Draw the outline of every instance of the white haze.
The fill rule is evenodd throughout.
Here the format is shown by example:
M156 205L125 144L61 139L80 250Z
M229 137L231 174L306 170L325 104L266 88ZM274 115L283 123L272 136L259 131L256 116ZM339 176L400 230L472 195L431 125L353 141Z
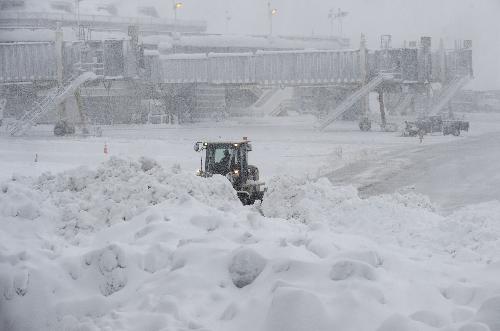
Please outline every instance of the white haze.
M278 9L279 14L274 18L273 28L275 33L281 35L329 35L331 31L330 23L327 17L331 8L339 8L350 13L343 23L345 35L351 39L353 48L357 46L361 32L367 36L370 47L378 47L380 34L393 34L393 46L399 46L406 40L416 40L421 36L432 36L435 48L443 37L447 47L453 47L455 39L472 39L474 43L475 78L472 87L476 89L500 89L500 0L338 0L334 1L318 0L273 0L271 5ZM268 34L268 26L266 12L267 0L184 0L184 8L178 13L181 18L203 19L208 21L209 32L249 34ZM162 7L165 16L172 16L167 0ZM226 30L226 11L231 18ZM335 22L335 33L338 33L338 24Z
M318 0L271 0L272 7L278 9L278 14L273 21L273 30L276 35L300 35L304 36L317 35L326 36L331 34L331 24L328 18L329 9L348 11L349 15L344 19L344 35L351 39L352 48L358 47L361 32L367 36L369 47L375 48L379 46L380 35L391 34L393 38L393 47L402 46L404 41L417 40L422 36L432 36L434 48L439 45L439 38L443 38L447 47L452 48L456 39L472 39L474 47L475 80L470 84L470 88L483 90L500 89L500 0L338 0L334 1ZM267 15L267 0L182 0L183 8L178 11L178 18L183 19L196 19L208 21L208 33L254 34L265 35L269 30ZM94 7L95 3L116 3L120 15L135 15L137 6L155 5L161 17L173 17L172 0L82 0L81 5L82 11ZM49 0L32 0L32 9ZM336 35L339 31L338 22L335 22L334 29ZM226 17L231 17L229 23Z

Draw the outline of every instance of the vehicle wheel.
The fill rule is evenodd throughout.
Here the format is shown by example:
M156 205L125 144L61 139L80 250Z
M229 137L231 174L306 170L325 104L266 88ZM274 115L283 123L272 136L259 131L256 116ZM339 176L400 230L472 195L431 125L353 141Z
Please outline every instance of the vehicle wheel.
M60 122L58 122L54 127L54 135L57 136L64 136L66 133L66 131L64 123Z
M247 194L239 194L238 192L238 197L243 205L248 205L248 202L250 198L249 197Z
M359 123L359 127L361 131L366 132L367 132L371 130L371 122L365 121L363 121Z

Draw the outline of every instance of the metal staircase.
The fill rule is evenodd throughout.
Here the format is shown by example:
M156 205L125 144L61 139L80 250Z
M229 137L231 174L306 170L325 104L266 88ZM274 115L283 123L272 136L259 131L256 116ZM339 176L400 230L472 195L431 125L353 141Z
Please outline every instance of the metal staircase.
M252 107L257 108L259 108L263 106L269 99L273 97L273 95L280 89L278 88L272 88L262 94Z
M289 87L285 87L284 89L279 88L273 89L263 94L262 98L255 103L251 108L251 113L266 116L277 116L284 111L284 107L286 106L287 102L289 103L293 96L293 88Z
M35 102L35 106L30 111L26 111L21 118L9 125L8 131L11 136L20 136L25 133L28 129L37 124L37 122L40 118L51 110L56 105L62 102L81 85L86 82L98 78L93 72L86 72L73 79L71 79L64 85L51 89L47 95L42 100Z
M290 99L289 99L280 103L278 107L277 107L272 111L268 113L268 116L281 116L290 110L295 110L296 106L295 108L294 100Z
M472 78L468 75L466 76L461 76L454 79L444 90L439 96L436 102L434 103L429 112L429 115L437 115L451 100Z
M330 113L326 117L323 122L317 127L321 130L323 130L327 127L333 122L338 119L352 107L358 101L380 85L385 81L393 78L393 76L389 74L379 74L374 78L360 88L344 100Z

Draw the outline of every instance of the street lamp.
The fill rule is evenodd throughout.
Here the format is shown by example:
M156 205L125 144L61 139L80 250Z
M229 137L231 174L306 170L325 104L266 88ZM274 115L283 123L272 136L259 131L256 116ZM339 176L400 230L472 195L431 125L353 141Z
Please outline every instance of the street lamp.
M278 15L278 11L276 8L272 8L271 5L271 1L269 0L268 3L268 9L269 27L269 36L272 36L273 32L273 17Z
M330 9L328 14L328 18L330 21L330 33L333 38L334 35L334 23L335 19L334 18L334 10L332 9Z
M179 2L177 2L174 4L174 8L175 10L179 9L183 7L183 3Z
M229 33L229 24L232 18L229 11L227 9L226 12L226 33Z
M338 19L339 25L339 35L342 36L343 34L343 28L342 24L343 18L344 18L350 13L341 10L339 7L337 13L336 11L335 13L333 9L330 9L328 16L330 20L331 24L331 31L332 37L334 34L334 21Z
M181 9L183 7L183 3L181 2L177 2L174 0L173 0L173 4L174 18L174 33L178 32L177 31L177 10Z
M75 12L77 28L76 31L79 41L81 39L80 32L80 5L79 5L82 0L75 0Z

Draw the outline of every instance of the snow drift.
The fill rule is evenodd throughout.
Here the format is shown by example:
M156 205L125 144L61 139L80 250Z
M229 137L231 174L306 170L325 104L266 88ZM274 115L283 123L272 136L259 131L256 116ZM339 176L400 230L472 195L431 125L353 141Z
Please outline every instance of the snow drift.
M219 176L204 180L184 171L177 166L165 168L149 158L136 161L113 158L96 170L80 169L32 178L15 176L0 185L0 330L21 330L301 330L499 330L500 264L500 227L498 220L500 205L498 201L462 209L447 217L438 215L426 197L409 194L397 194L361 199L353 187L333 187L325 178L316 181L287 177L271 179L263 207L242 207L227 180Z

